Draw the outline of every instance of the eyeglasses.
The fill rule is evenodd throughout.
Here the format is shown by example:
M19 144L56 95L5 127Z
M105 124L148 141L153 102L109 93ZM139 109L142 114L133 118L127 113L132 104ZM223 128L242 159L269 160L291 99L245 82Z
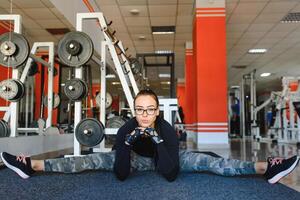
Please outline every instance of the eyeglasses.
M155 110L156 112L157 108L149 108L145 109L139 108L135 108L135 113L138 115L143 115L145 111L147 114L147 115L151 115L155 114Z

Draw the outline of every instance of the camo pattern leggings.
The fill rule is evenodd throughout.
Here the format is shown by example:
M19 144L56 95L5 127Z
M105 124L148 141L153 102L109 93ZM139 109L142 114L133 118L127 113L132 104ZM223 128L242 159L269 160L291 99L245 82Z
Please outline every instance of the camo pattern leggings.
M227 159L219 157L215 157L202 153L195 152L191 151L183 150L179 152L180 166L180 171L187 172L211 172L220 175L224 176L247 175L252 174L256 174L254 162L250 162L237 160L233 159ZM74 173L81 172L87 170L96 170L113 171L113 166L115 159L115 150L110 152L95 153L83 156L69 157L64 158L48 159L44 161L45 167L45 172L51 172ZM155 170L154 162L152 158L145 157L137 155L136 153L132 152L131 157L131 171L144 171Z

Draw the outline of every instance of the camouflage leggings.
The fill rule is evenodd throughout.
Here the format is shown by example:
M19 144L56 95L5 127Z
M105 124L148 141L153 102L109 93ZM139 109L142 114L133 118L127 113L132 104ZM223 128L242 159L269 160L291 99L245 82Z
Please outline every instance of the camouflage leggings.
M206 154L189 151L180 151L179 157L180 159L180 171L187 172L199 172L208 171L217 174L225 176L245 175L252 174L256 174L254 166L254 162L247 162L238 160L221 158L214 157ZM98 170L113 171L113 166L115 158L115 150L110 152L96 153L80 157L72 157L52 159L48 159L44 161L45 167L45 172L55 172L72 173L81 172L87 170ZM131 159L131 171L144 171L155 170L154 162L152 158L144 157L138 155L132 152Z

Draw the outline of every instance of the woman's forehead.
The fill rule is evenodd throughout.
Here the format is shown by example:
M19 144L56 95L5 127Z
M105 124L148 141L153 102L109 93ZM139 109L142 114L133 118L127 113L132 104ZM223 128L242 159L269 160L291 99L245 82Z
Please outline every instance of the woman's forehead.
M152 96L148 95L144 95L137 97L137 98L135 102L136 106L156 106L156 102L154 98Z

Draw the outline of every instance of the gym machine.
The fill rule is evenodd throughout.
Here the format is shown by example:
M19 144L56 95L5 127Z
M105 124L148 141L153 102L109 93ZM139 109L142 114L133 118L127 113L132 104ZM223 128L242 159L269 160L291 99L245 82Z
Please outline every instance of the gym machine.
M243 133L245 133L245 117L246 113L245 108L245 96L244 91L246 79L250 79L250 119L251 124L250 129L252 138L257 141L276 142L281 143L300 144L300 121L299 117L296 113L295 107L299 106L300 98L300 88L298 85L300 77L282 77L282 92L271 92L268 99L258 106L256 104L256 87L255 70L248 74L244 75L241 88L241 95L242 101L241 105L243 124ZM276 114L274 124L268 129L267 133L267 137L262 137L260 133L260 128L257 119L258 112L271 104L275 104L276 108ZM297 89L293 91L290 87L293 83L297 85Z
M135 95L139 92L129 64L129 58L126 54L121 42L115 38L115 31L112 33L108 26L112 23L107 24L105 19L102 13L78 13L76 20L76 32L71 32L67 34L59 41L58 48L58 55L61 61L68 66L75 67L75 78L68 81L65 86L64 90L66 94L71 100L75 102L74 121L74 156L80 156L81 152L81 144L88 147L94 147L100 143L100 149L105 152L104 142L105 107L106 95L106 47L110 53L115 66L115 70L118 75L131 111L134 115L133 98L132 92L128 85L132 86ZM100 107L100 122L91 118L82 119L82 99L86 96L88 91L86 83L82 79L82 66L89 61L93 53L93 43L87 34L83 33L83 21L89 19L96 19L106 40L101 42L101 58L100 62L101 82L100 81L101 87L100 96L101 100ZM109 134L109 130L105 130L105 134Z
M25 37L21 35L21 15L0 15L0 20L9 20L14 22L14 32L3 33L0 37L0 41L1 45L0 50L0 64L4 66L12 68L12 79L4 80L0 82L1 91L0 92L0 96L4 99L11 102L9 106L1 107L0 110L6 112L0 123L1 132L6 134L4 136L16 137L21 132L36 132L40 134L59 133L58 129L52 128L51 125L52 121L53 99L53 80L54 58L54 42L46 42L34 43L33 47L29 53L29 44ZM27 128L28 122L29 105L28 92L29 87L25 87L25 83L27 76L33 71L30 71L34 60L43 64L48 70L48 93L46 101L48 106L48 116L45 127L35 128ZM25 111L26 116L25 121L25 128L18 127L19 104L25 93L26 88ZM38 48L46 48L49 50L49 58L47 62L39 57L34 55L37 51ZM25 64L25 65L20 78L20 71L19 67ZM31 99L31 108L33 108L33 96ZM8 120L11 123L8 125Z

